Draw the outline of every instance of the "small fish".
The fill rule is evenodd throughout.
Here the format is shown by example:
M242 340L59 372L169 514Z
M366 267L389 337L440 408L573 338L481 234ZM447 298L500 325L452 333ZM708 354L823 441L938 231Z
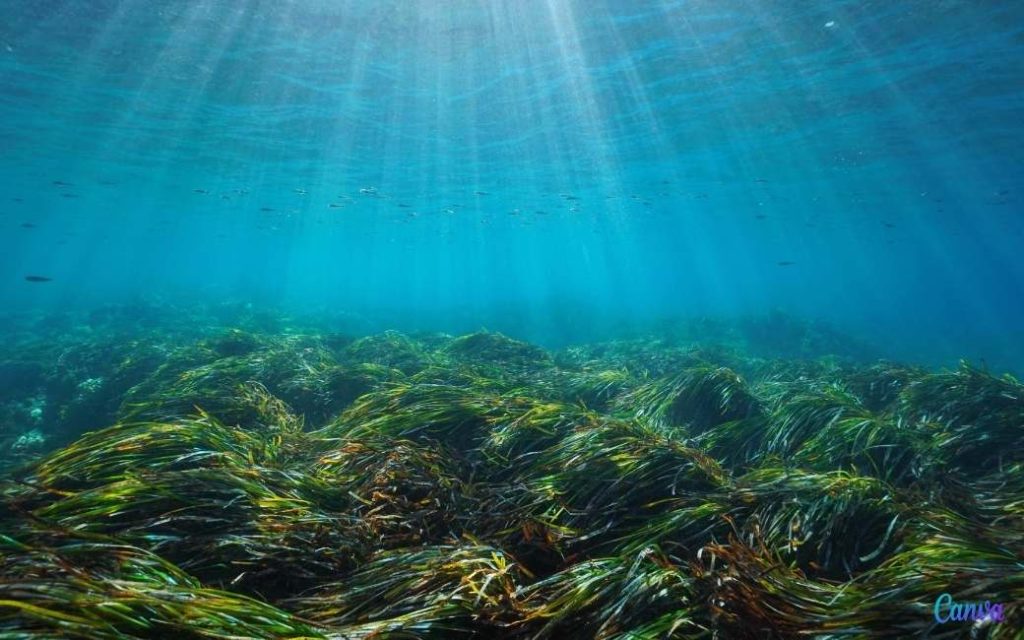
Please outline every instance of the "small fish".
M767 218L767 216L763 214L759 214L755 216L756 219L763 220Z
M411 205L406 204L402 203L399 203L398 206L400 208L411 208Z
M62 193L61 195L62 197L71 199L80 197L76 194L72 193Z
M342 208L344 207L344 205L335 203L330 203L328 206L333 209Z
M262 212L274 212L275 210L274 208L266 207L261 207L260 210Z
M756 178L755 181L757 183L761 183L763 184L768 182L768 180L766 179L760 178Z
M297 188L292 191L295 193L301 195L307 195L308 191L304 189L300 188Z
M39 283L51 282L52 278L44 276L34 275L27 275L23 278L28 282Z
M74 186L73 184L64 182L59 180L56 180L52 182L53 185L63 187L70 187Z
M781 267L785 267L795 265L796 263L792 261L780 261L776 264Z
M488 192L482 191L475 191L474 194L478 196L485 196L490 195Z
M570 201L578 201L579 199L578 197L568 194L562 194L562 196L565 200Z
M888 222L883 222L884 226L887 228L895 228L896 225L892 223Z
M37 228L37 225L33 223L27 222L20 224L21 228L30 229Z
M194 193L201 194L209 194L210 192L209 190L205 189L194 189L192 190Z
M364 187L359 190L359 193L366 195L376 195L379 193L375 187Z

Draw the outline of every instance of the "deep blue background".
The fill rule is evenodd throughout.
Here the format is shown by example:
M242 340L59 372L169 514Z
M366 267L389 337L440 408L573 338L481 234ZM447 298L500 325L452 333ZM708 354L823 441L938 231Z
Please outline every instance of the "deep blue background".
M776 309L824 320L876 342L888 356L948 364L962 356L1007 369L1024 370L1024 269L1019 258L1024 241L1024 3L943 1L809 2L707 0L699 2L467 1L68 1L0 0L0 304L6 309L65 309L147 297L180 302L230 298L307 311L341 310L374 318L382 326L426 326L453 331L485 326L543 342L566 341L577 326L642 326L673 314L727 317ZM52 283L26 283L29 273L51 277Z

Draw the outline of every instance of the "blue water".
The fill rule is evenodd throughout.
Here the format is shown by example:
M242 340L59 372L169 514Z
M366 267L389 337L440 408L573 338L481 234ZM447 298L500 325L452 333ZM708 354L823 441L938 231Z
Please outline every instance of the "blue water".
M874 343L885 356L942 365L964 357L1001 369L1023 370L1024 265L1024 3L954 1L594 1L142 0L0 1L0 308L41 314L149 298L177 304L230 299L268 308L354 314L384 327L495 328L544 343L644 327L677 316L732 318L778 311L831 325Z

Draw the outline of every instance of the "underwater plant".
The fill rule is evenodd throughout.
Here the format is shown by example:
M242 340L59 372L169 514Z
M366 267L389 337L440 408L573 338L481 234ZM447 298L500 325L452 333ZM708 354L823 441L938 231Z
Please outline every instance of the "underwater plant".
M322 339L313 332L277 334L250 327L202 330L155 361L153 344L127 342L98 412L111 422L67 442L47 440L43 422L39 448L13 455L0 491L0 638L148 638L625 638L898 637L927 633L934 637L1011 638L1020 627L1024 597L1024 462L1020 456L1024 394L1018 381L969 367L940 373L888 363L775 360L655 339L588 345L553 353L497 334L406 336L395 332L355 339ZM954 603L998 602L1003 621L965 626L936 622L932 609L943 593ZM46 387L43 367L36 386L10 392L5 415L24 416L23 405ZM75 365L81 376L94 376L93 365Z

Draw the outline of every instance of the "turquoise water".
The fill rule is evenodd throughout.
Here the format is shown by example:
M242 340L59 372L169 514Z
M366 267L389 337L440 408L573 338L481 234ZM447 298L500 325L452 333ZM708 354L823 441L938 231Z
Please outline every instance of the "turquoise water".
M213 638L399 640L722 640L913 637L1001 640L1024 638L1024 208L1024 3L1019 0L0 0L0 639L151 640Z
M496 2L156 1L38 2L3 0L0 30L0 299L3 309L44 313L144 300L180 305L229 299L262 308L353 314L376 328L494 329L549 345L637 330L677 317L733 318L777 312L829 324L874 345L882 356L947 366L962 357L1019 372L1024 304L1021 191L1024 174L1024 4L1012 2L614 2L550 1Z

